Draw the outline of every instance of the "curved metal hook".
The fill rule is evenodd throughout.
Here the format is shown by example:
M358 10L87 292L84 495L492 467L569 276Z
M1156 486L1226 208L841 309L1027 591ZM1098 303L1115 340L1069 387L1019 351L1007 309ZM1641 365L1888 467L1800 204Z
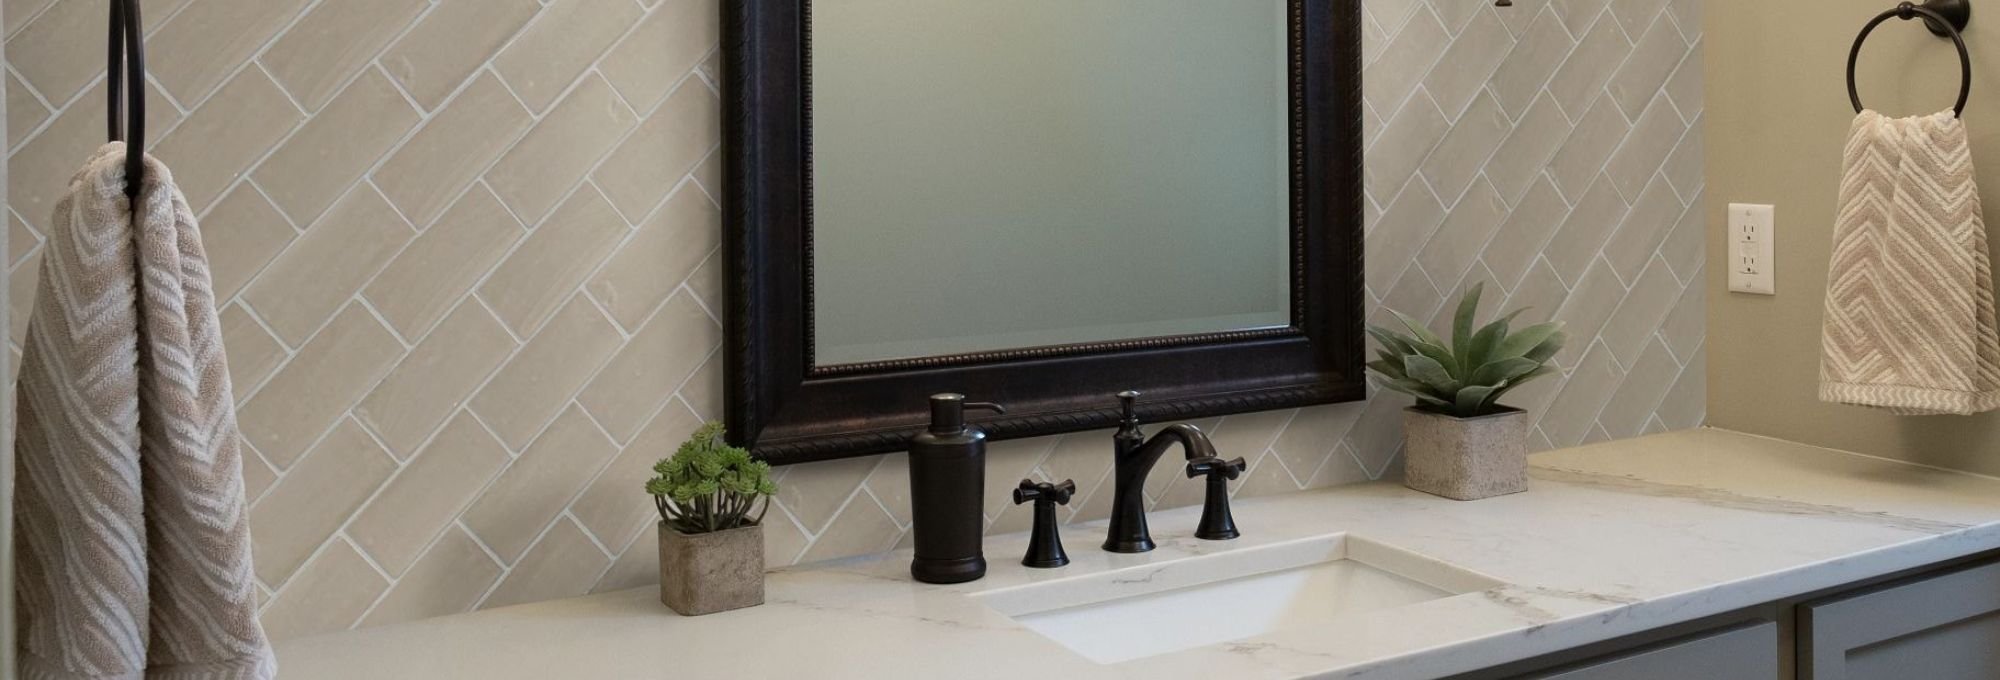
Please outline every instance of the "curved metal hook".
M145 138L145 79L143 28L138 0L112 0L110 12L106 85L109 108L107 116L108 137L109 141L124 141L127 145L127 183L124 193L131 198L136 198L140 190L144 170L143 157Z

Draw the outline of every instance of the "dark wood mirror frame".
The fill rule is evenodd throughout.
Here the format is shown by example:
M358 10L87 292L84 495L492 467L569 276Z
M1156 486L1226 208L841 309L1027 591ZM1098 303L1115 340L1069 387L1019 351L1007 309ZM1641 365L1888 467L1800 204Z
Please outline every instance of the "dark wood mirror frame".
M978 421L995 440L1111 427L1117 423L1117 391L1142 390L1140 416L1149 423L1363 399L1362 149L1360 0L1290 0L1292 204L1292 320L1289 327L1035 348L820 367L813 360L810 30L811 0L725 0L723 4L725 69L724 122L726 180L724 254L729 271L725 355L726 422L732 440L774 464L791 464L902 450L927 421L927 395L952 391L1008 406L1008 414Z

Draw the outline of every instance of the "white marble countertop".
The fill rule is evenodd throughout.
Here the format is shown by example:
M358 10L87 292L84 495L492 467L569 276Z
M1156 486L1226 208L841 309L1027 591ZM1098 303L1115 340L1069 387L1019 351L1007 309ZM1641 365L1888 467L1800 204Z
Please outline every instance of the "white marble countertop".
M907 552L795 567L770 574L765 606L697 618L681 618L660 605L652 588L533 604L286 642L277 649L283 678L1053 678L1430 678L1497 665L2000 547L2000 480L1713 430L1704 429L1537 454L1529 493L1469 503L1453 502L1382 482L1238 502L1234 513L1246 536L1233 542L1205 542L1190 538L1199 508L1153 513L1152 528L1162 547L1145 555L1113 555L1094 549L1102 524L1065 528L1073 565L1059 570L1030 570L1016 564L1026 536L997 537L988 542L989 577L951 588L918 584L907 578ZM1507 586L1354 617L1348 625L1260 637L1108 665L1096 664L993 611L967 594L1338 533L1387 543L1493 577Z

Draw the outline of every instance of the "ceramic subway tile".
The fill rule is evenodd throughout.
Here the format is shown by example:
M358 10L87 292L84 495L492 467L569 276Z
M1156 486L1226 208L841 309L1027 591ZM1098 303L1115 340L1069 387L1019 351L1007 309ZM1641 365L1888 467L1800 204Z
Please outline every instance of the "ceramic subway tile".
M1632 366L1683 292L1683 287L1674 279L1662 260L1654 258L1651 265L1636 278L1624 300L1608 320L1601 332L1601 338L1621 365Z
M907 455L890 454L882 457L881 461L863 482L863 486L883 507L900 527L908 527L913 520L910 495L909 461Z
M1234 483L1231 493L1232 498L1247 499L1300 491L1303 485L1294 478L1294 473L1285 469L1284 465L1274 454L1260 461L1245 473L1243 477Z
M635 125L636 117L601 77L589 74L563 101L550 111L486 174L486 180L502 200L526 223L538 224L586 173Z
M1424 271L1443 281L1456 282L1468 271L1492 235L1504 222L1508 214L1507 207L1489 182L1476 180L1415 259Z
M372 175L377 185L414 225L424 229L471 183L523 133L534 123L529 114L495 77L482 73L423 126Z
M1445 4L1473 8L1471 17L1424 80L1424 88L1435 100L1448 118L1463 124L1462 116L1514 45L1513 37L1495 13L1472 2Z
M1456 205L1460 197L1513 129L1514 125L1491 97L1480 93L1421 167L1419 171L1433 191L1447 204Z
M1608 97L1599 97L1591 108L1581 115L1569 136L1549 163L1548 172L1564 195L1574 204L1600 173L1605 163L1625 138L1630 127Z
M724 394L723 382L724 374L722 357L712 356L682 385L679 395L690 408L706 420L720 420L723 416L722 402Z
M1602 177L1581 197L1544 252L1545 257L1563 279L1573 287L1595 260L1603 246L1628 213L1628 207L1608 179Z
M105 71L104 38L106 12L104 3L66 1L59 2L33 18L31 28L8 40L5 47L7 63L34 88L52 102L67 102ZM8 95L26 95L17 90Z
M391 576L402 576L438 534L450 528L452 522L511 461L507 450L477 422L461 412L422 452L411 460L355 518L346 533Z
M1402 447L1404 411L1414 400L1402 395L1378 393L1366 406L1343 442L1355 455L1371 476L1379 473Z
M38 231L47 233L55 205L68 191L68 179L77 171L77 165L105 141L105 107L86 105L69 107L57 113L38 134L28 140L10 139L10 145L17 147L7 159L7 194L9 206Z
M861 484L880 461L878 455L788 466L783 468L784 477L780 482L777 498L810 533L819 533L856 488Z
M649 524L627 540L617 545L606 545L619 555L607 570L590 589L590 593L602 593L658 584L660 575L657 548L657 524ZM797 529L785 520L771 521L767 520L762 530L767 537L778 530L787 530L797 534ZM771 561L767 548L766 562ZM800 542L801 548L804 542L801 537Z
M573 407L565 411L531 447L524 451L463 514L464 524L501 559L510 563L520 559L537 537L596 473L618 452L617 446L603 435L580 410Z
M674 454L676 450L702 423L693 413L677 404L669 403L645 427L587 487L570 506L572 514L585 529L608 544L630 536L635 530L657 522L657 512L651 500L640 492L641 484L653 476L652 467L658 461Z
M213 294L218 302L225 302L231 299L297 236L277 209L252 186L244 184L224 196L200 223L210 267Z
M334 96L341 84L364 67L429 5L428 0L344 0L316 4L261 55L259 61L308 111L316 111Z
M1009 495L1021 479L1030 475L1054 447L1054 438L1042 437L994 442L989 444L987 454L985 498L985 515L996 518L1011 502Z
M150 74L178 99L192 106L203 101L275 34L293 20L307 4L308 0L203 0L191 4L152 33L146 40L147 60ZM233 98L227 94L217 94L220 99Z
M1632 50L1632 44L1614 22L1600 22L1593 25L1588 33L1582 34L1578 43L1562 66L1555 73L1547 85L1549 91L1570 115L1573 120L1597 97L1615 70Z
M1451 126L1428 94L1420 90L1387 122L1370 149L1381 149L1369 157L1376 159L1365 168L1365 188L1379 201L1388 201L1395 197L1420 167L1422 163L1450 130Z
M394 585L361 623L366 626L384 625L469 611L499 578L502 570L468 535L454 527L450 527L414 565L397 579Z
M1604 246L1603 255L1623 281L1632 282L1649 263L1685 209L1668 183L1661 176L1657 176L1638 197L1616 231Z
M1509 206L1518 205L1524 192L1543 177L1542 171L1573 129L1550 97L1542 96L1512 126L1508 136L1483 167L1483 173Z
M763 530L766 569L771 569L798 564L810 542L810 538L799 529L798 525L786 518L782 509L774 505L767 515L767 522ZM650 537L658 535L655 530L646 532L634 545L636 552L644 554L638 559L642 564L649 563L654 567L648 576L655 581L658 576L657 567L658 563L657 540Z
M230 383L235 390L234 398L240 400L281 366L288 357L285 348L239 305L229 305L220 312L219 317L224 345L227 349Z
M440 0L433 9L379 58L384 69L426 110L434 110L541 9L536 0Z
M1364 469L1346 446L1344 443L1336 447L1332 453L1316 471L1309 473L1310 477L1304 484L1304 488L1311 489L1325 488L1366 482L1371 480L1371 471Z
M388 587L389 583L344 541L335 540L317 558L303 568L295 579L280 590L259 617L259 621L271 639L286 639L348 629Z
M1384 293L1396 281L1447 216L1443 207L1427 188L1416 182L1383 214L1377 228L1364 239L1365 282L1370 290Z
M304 342L341 307L415 235L396 212L371 186L359 185L336 205L325 218L310 228L271 263L243 293L243 298L282 339L294 347Z
M1596 337L1627 292L1623 285L1600 258L1586 271L1573 288L1570 295L1556 313L1554 318L1565 323L1565 329L1574 338L1553 360L1565 369L1573 367L1592 338Z
M354 416L375 432L399 459L409 459L423 443L513 352L517 345L502 325L477 302L462 303L437 329L422 341L354 410Z
M1362 73L1365 84L1364 96L1377 110L1398 110L1441 56L1450 38L1427 5L1419 3L1419 10L1383 48L1381 55Z
M10 148L17 143L30 137L33 132L54 113L36 98L14 72L8 71L4 79L5 97L6 133Z
M1675 273L1676 277L1684 283L1690 283L1698 278L1706 256L1706 225L1707 211L1698 193L1694 201L1683 213L1666 238L1661 247L1661 254Z
M1628 438L1638 436L1645 425L1646 419L1652 415L1681 372L1681 367L1662 342L1654 339L1631 367L1627 376L1605 406L1598 418L1599 426L1613 438Z
M1668 389L1654 415L1670 429L1689 429L1701 426L1705 420L1706 370L1705 355L1698 350L1688 360L1674 384Z
M344 421L265 494L249 515L256 574L265 584L279 588L396 470L395 462L353 421Z
M403 136L418 124L418 116L386 79L371 68L352 83L259 166L252 178L298 226L310 225Z
M720 102L713 92L697 83L688 83L674 91L661 108L621 143L592 175L594 181L625 216L636 221L650 211L671 188L716 148L721 139Z
M240 457L240 467L244 482L244 497L247 503L254 505L278 480L278 474L238 436L236 440Z
M1612 14L1626 33L1635 36L1639 35L1646 30L1649 24L1657 25L1663 23L1656 20L1661 14L1668 0L1611 0L1610 5ZM1675 31L1674 37L1678 41L1679 35Z
M857 495L813 542L800 559L802 563L837 557L885 551L893 547L904 530L871 498L864 493Z
M576 296L476 394L470 403L470 409L494 430L511 449L520 450L558 413L569 400L614 353L623 340L615 328L588 301Z
M1706 283L1697 279L1688 284L1663 321L1659 330L1661 336L1676 356L1685 359L1696 353L1703 342L1706 328Z
M1569 212L1569 207L1551 181L1544 176L1532 184L1482 252L1480 259L1487 265L1503 288L1513 290L1539 256L1548 240L1562 224Z
M1668 80L1664 89L1678 112L1686 119L1691 120L1704 110L1704 80L1703 69L1704 65L1702 44L1697 41Z
M511 569L485 601L479 605L481 609L585 594L610 565L611 559L597 548L576 524L567 518L559 518L556 523L525 557Z
M493 61L494 67L532 110L543 111L593 62L637 21L642 10L630 2L604 2L593 0L554 0Z
M691 72L702 57L717 47L718 24L722 13L715 0L671 0L649 14L645 20L603 57L598 68L629 103L641 111L650 111L673 84L678 75Z
M4 33L10 37L26 26L41 13L54 4L56 0L6 0L0 7L5 10L0 12L5 14Z
M1689 49L1676 28L1668 21L1656 21L1637 38L1630 55L1606 83L1606 90L1628 118L1636 119L1655 95L1660 92L1667 79Z
M475 186L403 250L364 290L364 297L405 338L419 338L431 332L431 328L468 294L483 275L493 268L526 233L485 187Z
M1585 352L1577 368L1560 393L1541 415L1538 425L1556 447L1579 445L1595 426L1596 417L1616 389L1624 374L1601 345L1597 345Z
M1705 183L1705 160L1702 135L1698 132L1702 124L1702 118L1697 114L1689 126L1695 133L1685 135L1673 152L1669 155L1661 169L1662 173L1673 186L1677 195L1685 201L1690 201L1699 194Z
M577 401L619 442L629 440L653 413L707 358L723 341L723 330L686 294L670 299L577 397Z
M1573 48L1575 44L1553 11L1545 9L1533 15L1534 20L1515 42L1513 48L1501 62L1488 84L1494 96L1509 114L1518 117L1544 92L1543 86Z
M331 323L293 356L239 412L239 420L244 436L278 467L287 468L328 428L341 418L402 357L402 348L395 338L363 309L352 304L335 316Z
M1605 171L1624 196L1635 197L1658 170L1683 137L1687 128L1664 95L1654 97L1652 104L1633 125L1624 142L1606 164Z
M587 289L623 328L636 329L654 309L719 248L721 233L721 212L698 188L689 182L667 199L667 203L640 227L632 239L617 250L588 284ZM721 303L718 296L706 299Z
M8 239L7 243L8 267L18 265L31 255L37 253L42 243L41 237L21 219L10 211L6 218L8 225Z
M259 69L248 69L226 83L213 99L198 108L163 138L151 151L172 168L173 177L195 212L200 213L305 118L278 87Z
M571 196L479 285L479 295L509 327L524 338L535 333L631 232L627 224L598 192L586 186Z

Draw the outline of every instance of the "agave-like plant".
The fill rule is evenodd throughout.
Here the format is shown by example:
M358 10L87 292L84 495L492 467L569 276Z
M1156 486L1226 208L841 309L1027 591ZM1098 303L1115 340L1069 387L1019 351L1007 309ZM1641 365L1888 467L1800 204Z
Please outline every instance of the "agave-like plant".
M1510 322L1525 309L1510 313L1474 331L1474 318L1484 286L1476 283L1462 298L1454 318L1452 338L1449 345L1420 322L1394 310L1389 310L1410 332L1406 334L1370 324L1367 332L1379 343L1378 360L1367 363L1380 387L1416 397L1418 409L1459 418L1470 418L1498 413L1508 409L1498 403L1500 397L1521 385L1556 371L1547 363L1563 346L1567 338L1559 322L1541 323L1510 333Z

